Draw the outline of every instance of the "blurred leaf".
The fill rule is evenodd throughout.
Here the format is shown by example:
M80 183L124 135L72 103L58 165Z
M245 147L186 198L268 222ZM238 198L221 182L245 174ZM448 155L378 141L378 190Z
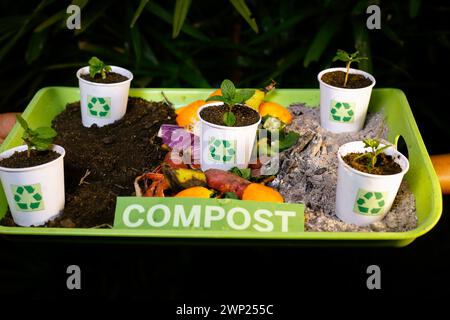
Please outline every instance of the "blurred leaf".
M404 43L404 41L400 39L398 35L386 24L383 24L382 31L388 38L400 46L403 47Z
M269 40L273 39L275 36L284 31L289 29L301 21L310 16L313 12L313 10L306 10L288 19L283 21L281 24L276 27L272 28L266 32L262 33L249 42L249 45L253 45Z
M130 29L131 39L134 54L135 54L136 59L135 63L137 69L140 65L142 54L141 35L138 26L134 26L136 27Z
M172 26L173 20L173 16L169 12L159 5L152 1L151 2L150 1L146 7L146 9L147 9L155 15L167 23L171 24ZM210 38L203 34L202 32L186 23L182 26L181 31L199 40L204 41L210 41Z
M113 1L107 1L109 2L95 3L96 5L91 7L90 6L88 11L86 7L82 13L82 19L81 28L75 30L74 34L77 36L81 34L87 30L95 21L101 17L106 9L112 4L113 4ZM108 19L111 21L112 18Z
M191 0L176 0L174 13L173 22L173 27L172 38L176 38L179 34L183 25L191 4Z
M339 17L334 19L330 19L325 23L322 26L316 34L311 44L308 49L303 63L304 67L308 67L310 63L314 61L318 61L322 54L326 48L329 42L335 33L339 28L340 21Z
M372 73L372 61L370 43L369 31L361 20L358 19L354 19L353 24L353 29L355 45L355 49L359 51L361 57L367 57L367 59L364 59L358 62L358 68L367 72Z
M284 72L290 68L304 57L306 50L304 46L297 48L289 53L277 62L277 66L274 72L270 74L271 75L267 78L276 78L283 74Z
M47 19L38 25L34 30L34 32L40 32L51 26L56 23L60 21L63 21L66 17L66 11L64 10L62 11L60 11L55 14L51 16Z
M41 31L43 32L33 32L31 36L29 41L28 46L26 53L26 59L28 64L30 64L37 60L40 56L44 47L44 44L47 38L48 33L45 31Z
M245 0L229 0L231 3L235 8L247 22L256 34L257 33L259 32L258 26L255 20L252 16L252 14L245 2Z
M139 6L134 15L130 24L130 28L133 28L135 24L140 16L143 10L147 4L149 0L140 0L140 2Z
M410 0L409 3L409 15L411 18L415 18L418 14L421 6L421 0Z

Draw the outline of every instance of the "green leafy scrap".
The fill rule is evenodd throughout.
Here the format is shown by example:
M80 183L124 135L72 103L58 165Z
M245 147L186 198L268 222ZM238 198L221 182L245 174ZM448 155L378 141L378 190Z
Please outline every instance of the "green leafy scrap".
M22 140L27 144L28 147L27 154L29 158L31 155L31 149L34 148L39 151L44 151L49 149L52 143L54 138L56 137L57 133L53 128L49 127L39 127L33 130L29 126L25 119L20 115L16 116L18 122L24 130L24 132L22 136Z

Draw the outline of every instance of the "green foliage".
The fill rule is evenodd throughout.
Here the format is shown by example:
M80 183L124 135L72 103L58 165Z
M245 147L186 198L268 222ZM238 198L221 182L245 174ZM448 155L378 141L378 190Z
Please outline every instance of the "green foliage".
M366 138L368 139L363 140L365 149L366 148L370 148L370 151L363 153L355 158L355 160L360 158L365 157L368 159L367 164L367 169L369 173L372 172L373 169L376 165L378 160L378 156L386 149L390 147L391 146L387 145L380 147L380 140L378 139Z
M241 169L237 167L233 167L228 171L234 174L247 180L250 180L251 176L251 169L249 168Z
M254 95L255 91L254 89L246 89L236 90L235 86L231 80L225 78L221 85L221 89L222 95L220 96L216 95L209 98L205 101L221 101L229 107L229 111L224 113L223 122L228 126L233 126L236 122L236 117L232 111L234 105L243 103L249 99Z
M349 71L351 64L351 63L356 62L367 59L367 57L359 57L359 51L353 52L355 53L350 54L343 50L339 49L338 49L336 54L334 58L333 57L333 62L338 60L341 61L346 62L346 74L344 82L344 87L346 86L348 79Z
M51 145L54 138L56 137L57 133L53 128L49 127L39 127L33 130L29 126L27 122L20 115L16 115L17 120L24 130L24 132L22 136L22 140L27 144L28 148L28 157L30 157L32 147L39 151L44 151L49 149Z
M111 67L96 57L94 55L89 61L89 73L91 78L95 78L95 75L100 74L103 80L104 79L106 78L107 73L111 72Z

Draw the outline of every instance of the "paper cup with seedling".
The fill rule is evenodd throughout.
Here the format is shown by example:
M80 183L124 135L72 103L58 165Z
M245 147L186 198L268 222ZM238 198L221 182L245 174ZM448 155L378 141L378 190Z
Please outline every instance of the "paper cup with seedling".
M336 215L345 222L361 226L366 226L382 220L391 208L403 178L409 167L408 159L392 146L382 144L376 139L367 139L363 141L357 141L348 143L341 146L338 151L338 174L336 196ZM381 174L383 163L379 160L382 152L395 162L394 168ZM354 160L363 163L364 167L356 169L345 161L347 155L355 155Z
M120 67L105 65L102 61L95 57L89 59L89 66L79 69L76 74L79 81L82 122L85 127L89 127L95 124L99 127L113 123L123 117L126 113L130 84L133 78L133 74L130 71Z
M327 130L335 133L348 132L357 132L363 128L371 95L372 89L375 84L375 78L369 73L359 70L350 68L351 63L366 59L365 57L358 57L358 51L352 54L349 54L339 49L333 61L339 60L346 62L346 68L332 68L321 71L318 75L318 80L320 84L320 112L321 126ZM357 81L358 78L363 81Z
M215 101L204 105L199 109L197 114L200 121L200 162L202 170L215 169L228 170L234 167L242 168L246 168L249 163L255 141L257 129L261 120L260 113L242 103L254 95L254 90L246 89L236 90L234 84L229 80L223 80L221 87L222 96L213 96L207 99L207 101ZM248 114L252 115L252 121L246 125L237 126L238 122L236 108L244 108ZM213 112L215 107L218 113L220 108L224 108L220 114L218 121L213 122L212 120L206 119L202 111L208 109Z
M46 127L40 127L33 130L29 128L27 123L21 117L17 118L24 129L23 139L26 144L8 150L0 154L0 178L14 222L20 226L37 226L42 225L59 214L63 210L65 202L65 197L63 159L65 154L64 149L60 146L51 144L56 133L52 128ZM50 150L58 154L53 160L38 165L18 168L19 167L2 166L2 160L7 159L18 153L23 153L24 157L28 156L32 157L37 155L31 153L32 150L37 150L38 153Z

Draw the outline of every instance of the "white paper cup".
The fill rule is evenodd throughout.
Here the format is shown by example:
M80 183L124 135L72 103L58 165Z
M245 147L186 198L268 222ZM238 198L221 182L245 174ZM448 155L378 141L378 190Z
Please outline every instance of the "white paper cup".
M113 123L123 117L126 113L130 84L134 74L123 68L111 66L112 72L118 73L128 78L128 80L122 82L107 84L91 82L81 78L81 74L89 74L89 67L84 67L78 70L76 74L79 81L82 122L85 127L89 127L95 124L99 127Z
M65 202L64 174L63 161L66 152L61 146L53 145L52 150L60 154L60 157L50 162L37 166L25 168L10 168L0 167L0 178L14 222L18 225L23 226L39 226L56 216L63 210ZM10 157L13 153L27 150L27 145L22 145L17 147L10 149L0 154L0 159L4 159Z
M247 168L251 156L256 136L258 126L261 120L261 116L256 123L248 126L238 127L231 127L213 124L202 119L200 113L203 109L212 106L219 106L224 104L221 102L214 102L203 105L198 111L198 117L200 120L200 162L202 170L215 169L228 170L234 167L243 168Z
M349 132L357 132L363 128L373 86L375 85L375 79L370 73L355 69L350 69L350 74L360 74L373 81L370 86L356 89L342 88L332 86L322 81L322 76L326 73L337 71L341 71L346 72L346 68L331 68L322 71L318 74L318 78L320 85L320 112L321 126L327 130L334 133Z
M393 147L385 149L384 153L393 157L395 162L399 164L402 169L400 173L389 175L378 175L365 173L357 170L345 163L342 157L349 153L360 153L370 150L365 148L362 140L343 144L338 151L338 174L336 196L336 215L345 222L355 224L359 226L365 226L373 223L382 220L388 211L390 210L396 196L402 180L409 168L409 163L408 159Z

